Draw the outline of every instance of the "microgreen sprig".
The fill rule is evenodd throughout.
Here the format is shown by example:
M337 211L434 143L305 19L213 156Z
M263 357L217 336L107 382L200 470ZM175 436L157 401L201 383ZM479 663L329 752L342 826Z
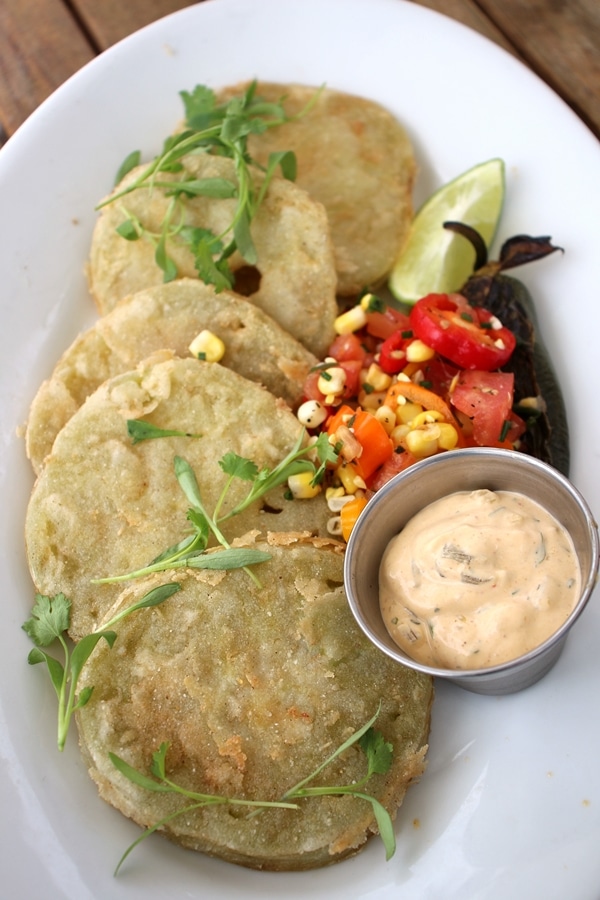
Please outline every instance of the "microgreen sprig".
M143 789L157 793L170 793L180 795L191 802L147 828L126 850L119 861L115 870L116 875L127 857L139 844L153 833L178 817L204 807L220 805L243 806L248 807L252 816L270 808L299 809L297 800L315 797L348 795L371 803L388 860L393 856L396 847L395 836L391 816L382 804L373 796L362 790L374 774L386 774L392 765L393 747L373 726L379 714L379 709L367 723L348 738L311 773L287 791L279 801L247 800L191 791L179 785L167 777L166 760L169 744L165 741L154 754L151 769L152 778L140 772L114 753L108 753L111 761L121 774ZM349 748L357 742L367 758L367 772L361 780L352 784L339 786L308 786L321 772Z
M87 687L77 693L77 685L82 669L100 640L104 639L111 649L117 636L111 629L114 624L134 611L158 605L180 589L180 584L173 583L159 586L150 591L140 600L118 613L107 622L102 630L88 634L72 647L66 634L70 624L71 601L61 592L53 597L37 594L31 616L22 626L36 646L28 654L29 665L45 662L58 700L57 746L61 752L64 748L70 723L73 713L88 703L94 687ZM57 641L62 649L63 663L44 649Z
M155 260L167 282L177 276L177 268L167 252L167 241L178 237L194 255L199 278L221 290L234 284L228 260L236 249L250 266L257 263L257 254L251 232L251 224L264 198L269 185L278 169L286 179L294 180L296 176L296 160L293 151L271 153L265 167L259 166L248 152L248 137L301 117L315 104L318 91L303 110L292 118L285 113L282 102L265 102L256 96L256 82L252 82L243 95L218 105L214 91L198 84L192 92L180 91L185 111L185 129L165 139L162 150L129 184L115 191L98 205L97 209L119 200L140 187L163 190L171 200L158 235L147 232L139 219L128 215L116 231L130 241L147 236L155 246ZM185 199L196 196L237 200L231 221L220 234L185 225L181 209ZM209 153L233 159L236 181L223 178L195 178L184 169L181 159L190 153ZM141 161L140 151L129 154L118 170L117 185ZM259 189L254 184L252 167L263 169L263 178ZM163 172L171 177L161 179Z
M147 565L127 573L92 579L94 584L123 582L161 571L186 567L200 569L220 569L243 568L259 587L261 583L248 566L269 560L271 554L251 547L232 547L221 528L222 523L241 513L271 490L285 482L291 475L306 471L312 472L314 484L321 483L327 464L337 461L337 452L323 432L312 445L305 445L305 431L303 430L289 453L273 468L259 468L253 461L231 452L224 455L218 464L228 477L218 498L211 515L205 507L194 471L186 459L179 456L174 457L174 472L180 487L191 505L186 515L192 527L192 533L165 550ZM235 479L249 482L249 488L245 497L227 511L222 511L231 486ZM207 547L211 533L223 550ZM144 434L146 438L167 436L159 428L153 435L150 431ZM128 428L133 440L140 439L129 421ZM308 456L317 455L318 467Z

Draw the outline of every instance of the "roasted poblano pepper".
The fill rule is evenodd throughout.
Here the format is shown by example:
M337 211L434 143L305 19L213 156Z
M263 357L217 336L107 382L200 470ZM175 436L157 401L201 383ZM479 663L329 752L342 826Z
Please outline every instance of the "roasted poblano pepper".
M510 360L502 369L515 373L514 410L527 424L527 430L520 440L522 450L552 465L564 474L568 476L570 455L567 417L562 392L549 355L542 341L534 304L526 287L518 280L504 274L505 270L541 258L561 249L553 245L548 237L515 236L503 243L498 260L488 262L485 246L475 231L458 223L446 223L446 227L459 232L472 241L477 253L475 272L467 281L460 291L472 305L485 307L516 335L517 345Z

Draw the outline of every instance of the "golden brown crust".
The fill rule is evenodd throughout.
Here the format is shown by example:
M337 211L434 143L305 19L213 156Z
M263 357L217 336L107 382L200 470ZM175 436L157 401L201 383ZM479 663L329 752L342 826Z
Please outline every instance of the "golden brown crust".
M317 358L257 306L229 291L217 292L197 279L186 278L140 291L123 299L90 329L77 337L58 362L50 378L42 384L31 406L26 434L26 449L35 471L39 473L57 434L90 394L106 380L134 368L139 362L162 349L168 349L182 357L189 356L189 344L202 329L209 329L225 342L225 353L221 364L260 384L293 406L301 399L304 380Z
M367 788L394 816L407 788L423 772L433 689L430 679L396 664L369 643L353 620L343 590L343 559L336 551L302 543L284 547L263 544L273 558L255 569L262 582L258 589L242 570L216 573L166 573L162 580L178 580L182 589L157 609L139 611L115 627L119 635L112 650L102 645L85 668L82 685L95 686L91 701L77 716L82 748L102 797L146 828L184 805L183 798L151 793L132 784L113 768L106 754L111 750L147 775L152 755L163 741L168 742L167 773L172 780L192 790L239 798L274 800L314 770L382 705L376 726L394 746L393 766L387 774L374 776ZM305 869L334 863L360 850L377 828L370 803L349 796L302 799L299 810L263 810L257 817L225 806L193 811L169 822L162 831L177 843L242 865L273 870ZM365 772L365 755L356 745L321 773L316 784L346 784L358 780ZM120 602L126 607L160 581L157 577L128 588Z
M187 512L190 504L176 481L173 465L175 455L184 457L195 471L208 512L212 512L227 479L218 462L229 451L252 460L260 467L272 468L286 456L302 433L300 424L287 405L260 386L217 364L171 357L163 352L131 371L112 378L95 391L59 433L33 491L26 516L26 541L30 569L37 591L50 596L62 590L73 602L71 634L76 639L91 631L120 592L118 585L93 585L90 580L139 569L190 533ZM308 531L325 536L329 512L323 493L312 500L292 502L285 499L283 485L226 524L229 541L249 531ZM197 437L176 436L133 443L127 432L127 418L140 418L160 428L180 431ZM236 480L227 498L232 502L246 496L249 484Z
M315 103L303 117L250 138L249 149L254 158L264 165L271 151L292 150L296 153L298 168L296 183L323 204L327 212L335 251L338 280L337 294L341 296L354 296L365 288L374 288L385 279L402 248L413 214L412 193L416 172L416 161L408 133L390 112L374 101L325 87L321 90ZM258 82L256 95L274 103L285 97L283 107L290 116L298 115L314 97L317 87ZM224 100L241 93L248 87L248 83L224 88L218 96Z
M328 221L323 207L298 186L282 178L274 178L252 223L252 232L257 254L256 268L260 274L260 283L249 290L248 299L259 307L317 356L323 356L334 335L333 324L337 311L335 296L336 274ZM105 314L127 295L163 282L163 271L156 265L154 243L144 238L133 241L124 240L115 229L130 216L134 216L152 233L159 232L170 201L162 189L145 187L134 190L123 199L103 208L94 230L88 268L90 288L101 313ZM232 221L236 200L195 197L184 201L185 224L208 229L216 235L226 231ZM236 182L235 169L232 159L202 154L184 157L181 162L188 175L195 178L223 178ZM176 266L179 277L197 277L194 255L180 240L168 239L166 248ZM247 268L244 261L237 252L229 260L233 272ZM120 187L133 181L145 168L140 165L126 176ZM168 181L180 177L166 173L161 180ZM258 185L262 177L258 170L254 176Z

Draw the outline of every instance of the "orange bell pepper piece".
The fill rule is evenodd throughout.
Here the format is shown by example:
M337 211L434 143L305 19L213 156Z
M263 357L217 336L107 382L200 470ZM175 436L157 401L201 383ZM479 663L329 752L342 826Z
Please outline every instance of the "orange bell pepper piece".
M371 413L360 408L354 409L347 405L342 405L329 421L327 429L329 435L335 435L340 425L348 425L362 448L362 453L353 460L353 465L356 469L358 475L365 480L390 457L393 452L393 444L384 427Z

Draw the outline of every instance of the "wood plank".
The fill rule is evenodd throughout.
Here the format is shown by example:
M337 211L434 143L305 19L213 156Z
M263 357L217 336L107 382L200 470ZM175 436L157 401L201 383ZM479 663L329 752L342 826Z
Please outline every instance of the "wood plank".
M481 12L479 5L472 0L410 0L417 4L443 14L474 30L493 41L514 55L518 55L515 48L486 15Z
M73 0L73 5L86 29L98 47L103 50L142 27L180 9L194 4L195 0L125 0Z
M14 132L33 110L63 82L96 54L65 4L59 0L4 0L0 4L0 130L0 143Z
M479 0L482 9L518 49L525 60L574 110L600 138L600 2L596 0Z

